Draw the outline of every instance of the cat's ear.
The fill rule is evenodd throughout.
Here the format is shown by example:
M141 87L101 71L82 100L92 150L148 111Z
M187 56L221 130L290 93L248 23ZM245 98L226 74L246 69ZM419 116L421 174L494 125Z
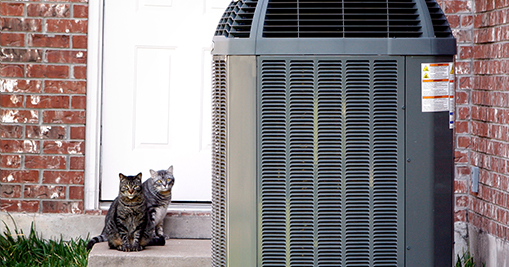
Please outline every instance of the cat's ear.
M150 173L152 178L156 178L157 176L157 172L151 169L150 168Z
M167 172L171 174L172 176L173 174L173 165L171 166L167 169Z
M126 178L126 176L125 176L121 173L119 173L119 177L121 181L122 180Z
M136 175L136 178L140 180L140 182L142 178L142 174L140 171L140 173Z

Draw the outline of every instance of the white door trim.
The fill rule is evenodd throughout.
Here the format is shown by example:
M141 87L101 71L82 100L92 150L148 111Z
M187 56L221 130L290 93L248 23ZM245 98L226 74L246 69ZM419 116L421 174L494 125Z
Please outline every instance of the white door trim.
M96 210L100 208L99 203L100 167L101 143L101 120L102 98L102 70L103 24L103 14L104 0L93 0L89 2L88 14L87 53L87 92L86 115L85 157L84 206L84 210Z

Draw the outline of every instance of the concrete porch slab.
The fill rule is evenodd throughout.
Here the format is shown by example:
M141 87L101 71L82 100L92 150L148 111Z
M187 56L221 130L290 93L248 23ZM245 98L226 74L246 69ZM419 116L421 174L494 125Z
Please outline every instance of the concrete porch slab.
M122 252L108 248L107 242L104 242L95 244L89 255L88 266L93 267L126 266L153 266L190 267L206 267L211 266L211 257L210 240L186 239L171 239L166 241L166 246L149 246L140 252Z

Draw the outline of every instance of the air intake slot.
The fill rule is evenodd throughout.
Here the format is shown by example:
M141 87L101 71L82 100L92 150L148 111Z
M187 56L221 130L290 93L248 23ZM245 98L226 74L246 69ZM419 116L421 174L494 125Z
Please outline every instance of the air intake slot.
M214 266L226 266L226 111L226 61L224 57L216 56L213 61L213 72L212 81L213 85L212 98L212 118L213 122L212 137L213 162L212 177L212 234L212 261Z
M325 0L321 1L301 0L269 0L266 13L263 31L263 37L270 38L392 38L396 37L409 38L414 38L422 36L420 17L414 0L380 0L358 1L351 0L337 1Z
M217 36L233 37L242 38L248 38L250 35L251 28L255 9L258 1L256 0L241 0L237 1L232 1L224 13L217 27L215 34Z
M264 266L396 266L403 261L402 242L403 201L402 196L402 160L398 153L402 148L402 139L398 133L402 120L398 110L401 86L398 81L398 60L392 59L355 58L265 57L260 59L261 72L260 117L260 134L259 155L260 159L261 239L261 259Z

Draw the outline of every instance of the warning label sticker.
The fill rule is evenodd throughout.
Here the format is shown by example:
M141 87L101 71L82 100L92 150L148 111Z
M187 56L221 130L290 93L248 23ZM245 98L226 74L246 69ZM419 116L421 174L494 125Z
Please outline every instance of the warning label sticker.
M450 89L450 76L452 64L446 63L423 63L421 66L421 74L422 106L422 112L428 112L451 111L450 107L451 103L450 99L452 95Z
M450 67L449 84L449 93L450 97L449 106L449 128L452 129L454 128L455 114L455 82L454 69L454 65L453 63L449 63Z

